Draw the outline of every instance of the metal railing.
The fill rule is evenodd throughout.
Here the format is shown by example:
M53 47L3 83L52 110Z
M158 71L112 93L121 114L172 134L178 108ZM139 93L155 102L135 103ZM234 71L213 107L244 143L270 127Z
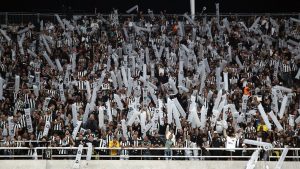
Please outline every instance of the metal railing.
M153 160L175 159L176 160L248 160L251 156L252 152L261 148L236 148L232 149L222 148L205 148L207 149L196 148L136 148L131 147L125 148L112 148L94 147L93 149L92 160L96 160L100 159L107 160L113 159L114 160L123 159L146 160L152 159ZM23 147L0 147L0 159L11 159L9 160L18 159L57 159L75 159L77 150L77 147L37 147L33 148ZM292 154L287 156L286 155L286 159L292 161L300 161L300 157L299 154L300 148L289 148L289 153L291 150ZM275 161L279 159L279 156L275 156L271 154L266 158L270 161ZM86 158L86 153L87 147L83 147L83 152L81 157L84 159ZM55 150L67 150L67 153L63 154L54 153ZM182 155L173 154L176 150L180 150L185 153ZM117 155L110 155L110 150L117 150ZM218 150L218 155L212 154L205 154L205 152L213 152ZM269 151L282 151L284 148L275 148ZM125 155L120 152L126 149L129 153ZM249 152L248 155L242 155L241 151L244 151ZM171 151L170 155L165 155L165 150ZM50 156L45 157L44 152L50 152ZM137 151L138 153L133 154L129 151ZM15 153L22 150L23 154ZM32 154L28 155L27 151L31 151ZM195 156L191 153L196 151ZM100 149L102 152L106 151L106 153L100 153ZM32 153L37 152L36 156ZM240 151L236 153L233 151ZM226 151L226 155L224 154Z

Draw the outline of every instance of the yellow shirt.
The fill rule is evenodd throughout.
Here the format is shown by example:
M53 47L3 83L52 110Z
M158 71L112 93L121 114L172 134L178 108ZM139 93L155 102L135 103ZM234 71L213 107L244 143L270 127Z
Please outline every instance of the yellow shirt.
M120 146L119 142L117 141L113 142L115 141L110 141L109 144L109 148L119 148ZM111 150L111 154L109 155L117 155L118 154L118 150Z
M257 129L257 131L260 131L261 126L263 130L265 132L269 131L268 130L268 129L267 125L258 124Z

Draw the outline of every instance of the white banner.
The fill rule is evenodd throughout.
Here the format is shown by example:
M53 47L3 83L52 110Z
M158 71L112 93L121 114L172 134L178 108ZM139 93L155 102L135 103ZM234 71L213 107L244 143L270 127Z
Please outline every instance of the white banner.
M46 121L44 128L43 135L44 136L48 136L48 133L51 127L51 125L50 121Z
M171 93L175 95L178 93L178 90L173 79L174 78L169 78L169 83L172 89L172 91L175 93Z
M131 71L129 70L127 71L128 75L128 81L127 94L126 92L128 98L129 97L130 97L132 93L132 82L133 84L132 80Z
M108 101L104 104L106 104L106 110L108 118L108 121L111 122L112 122L112 110L110 101Z
M259 104L258 107L260 113L263 119L269 130L273 130L272 129L271 125L268 119L268 117L265 112L263 107L262 104Z
M71 60L72 66L71 64L72 69L71 69L73 73L76 71L76 54L74 51L71 55Z
M208 73L210 73L210 69L209 64L207 58L206 58L204 59L203 59L205 67L205 71Z
M36 97L40 96L39 95L39 90L37 85L33 85L33 90Z
M183 118L187 117L186 116L186 114L184 110L177 99L178 98L174 98L173 101L173 102L180 113Z
M56 69L56 67L52 61L49 57L47 53L47 51L46 53L44 50L43 55L47 62L51 67L52 69Z
M70 77L70 75L68 67L65 71L64 82L65 85L69 85L70 79L69 75Z
M225 91L228 91L229 90L228 77L228 73L227 72L223 72L224 80L224 87Z
M247 112L247 105L248 99L248 95L243 95L242 100L242 111L240 112L245 113Z
M296 124L300 123L300 116L298 116L295 121Z
M295 125L295 115L289 114L289 125L292 127L296 126Z
M19 91L20 81L20 77L21 76L17 75L15 77L15 93L16 95Z
M77 108L76 103L73 103L72 106L72 115L73 123L73 127L75 127L75 124L76 126L78 120L77 119Z
M147 65L150 61L149 54L149 48L147 46L145 50L146 61Z
M144 111L142 111L140 115L140 119L141 131L143 133L145 133L146 129L146 112Z
M8 119L9 134L10 137L11 135L12 139L15 135L15 131L14 128L15 124L13 120L13 116L9 116Z
M118 86L117 80L115 75L114 71L112 71L110 72L111 76L111 80L112 78L114 88L117 88Z
M172 111L176 126L177 131L178 130L181 130L182 128L180 121L179 114L179 113L175 105L173 103L172 107Z
M4 80L1 76L0 78L0 100L3 100L4 99L3 94L3 90Z
M57 67L60 72L63 72L63 69L61 64L59 60L60 59L55 59L55 62Z
M44 113L46 111L48 111L48 106L51 99L52 98L46 97L48 98L45 98L43 105L43 109Z
M157 97L154 93L154 92L153 88L152 90L149 90L151 97L152 98L154 103L156 104L154 105L158 105L158 101Z
M80 166L81 156L83 152L83 146L81 143L78 148L76 158L74 163L72 169L80 169Z
M91 160L91 155L92 157L93 148L92 150L93 146L92 143L88 142L90 143L86 143L88 146L86 159L87 161Z
M65 26L58 14L55 14L55 16L58 22L63 29L65 29Z
M123 136L127 139L128 139L127 130L126 122L125 119L123 119L121 120L122 132Z
M116 102L119 109L122 110L124 109L123 104L121 101L121 99L118 94L114 94L114 99Z
M200 86L199 93L203 93L203 90L206 84L205 83L206 77L207 75L205 71L202 71L201 82Z
M35 72L35 81L36 85L38 88L39 90L41 86L40 85L40 72Z
M132 116L130 118L127 123L128 126L132 126L133 123L138 116L139 116L140 112L139 112L135 109L132 111L134 112Z
M98 120L99 124L99 128L101 128L101 130L104 126L104 107L103 106L99 106L99 110L97 111L99 111Z
M217 110L219 106L221 100L222 94L222 90L219 90L218 95L217 93L217 97L214 102L213 110Z
M215 74L216 78L216 86L218 91L220 91L221 87L220 88L221 78L221 72L220 67L217 67L216 70L216 76Z
M142 97L143 97L142 102L143 105L141 105L145 108L149 107L148 106L148 84L146 83L144 83L144 85Z
M45 38L44 35L41 35L43 43L46 49L49 54L52 54L52 52L50 48L48 43ZM48 61L48 60L47 59L47 61Z
M27 49L27 53L32 56L36 58L37 56L38 55L29 49Z
M278 99L276 89L273 89L272 87L272 93L271 97L272 101L271 108L277 115L278 112Z
M206 124L206 119L208 108L207 107L203 105L201 109L201 110L200 114L201 112L200 119L201 117L200 122L201 124L200 125L202 130L205 128Z
M211 125L213 128L216 124L216 122L219 116L220 116L220 112L217 110L213 110L213 114L211 120Z
M86 123L89 115L90 109L90 103L87 103L85 109L85 111L83 117L83 121L82 121L84 125Z
M280 158L276 164L275 169L281 169L284 161L289 149L288 148L284 148L284 149L280 157Z
M279 113L278 115L280 119L282 119L285 112L285 111L287 104L288 99L287 95L284 95L283 101L282 101Z
M82 123L82 121L77 121L76 125L75 125L73 130L72 135L73 140L75 140L78 132Z
M128 86L127 74L124 67L122 65L121 69L121 73L122 73L123 80L125 87L129 87Z
M297 73L295 77L295 78L299 80L300 78L300 68L299 68Z
M66 98L64 92L63 83L60 83L59 85L59 89L60 99L64 104L66 102Z
M263 150L267 150L265 151L273 149L273 147L271 143L264 142L260 141L254 140L245 139L243 142L244 144L248 144L262 147L265 149Z
M278 131L282 131L283 129L282 125L280 124L277 118L274 114L272 110L270 113L268 113L271 118L276 126L278 130Z
M196 25L192 18L190 18L185 12L184 16L189 22L191 24L195 26L196 26ZM193 1L194 1L195 0L193 0Z
M120 71L118 69L116 75L116 76L119 87L120 88L124 87L123 86L123 82Z
M192 123L192 127L194 128L201 127L201 122L197 113L197 108L193 108L195 109L192 109L191 113L193 117Z
M169 98L167 98L167 118L168 124L171 124L172 122L173 117L172 116L172 105L173 103L171 99Z
M98 87L97 83L94 83L93 88L93 90L90 102L91 108L94 108L95 103L97 95Z
M155 77L155 65L153 64L149 65L151 66L151 77Z
M258 159L260 150L258 149L254 151L250 159L247 164L246 169L254 169Z
M163 107L163 100L162 99L158 99L158 105L159 103L158 108L159 109L155 111L158 111L159 117L159 121L160 125L164 125L164 114L162 109Z
M26 122L27 126L27 129L29 133L32 133L33 131L32 121L29 107L28 109L24 109Z
M237 64L238 64L240 69L243 70L244 68L244 67L240 60L238 56L236 56L236 60L235 58Z
M88 80L86 80L85 83L87 95L87 99L86 97L87 101L90 101L91 97L91 91L90 84Z
M280 61L276 61L274 66L274 70L273 75L274 79L278 79L278 75L277 77L278 74L279 62Z
M8 42L8 44L11 40L12 39L8 36L7 35L5 31L1 29L0 28L0 32L5 38Z
M283 91L281 92L291 93L292 91L292 89L282 86L280 86L276 85L274 88L274 89L279 90Z

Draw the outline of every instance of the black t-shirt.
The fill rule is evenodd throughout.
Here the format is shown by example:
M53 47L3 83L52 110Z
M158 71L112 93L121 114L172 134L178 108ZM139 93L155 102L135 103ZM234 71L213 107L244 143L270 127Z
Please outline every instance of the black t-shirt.
M217 148L222 146L222 141L220 137L216 137L212 138L212 147L216 147Z

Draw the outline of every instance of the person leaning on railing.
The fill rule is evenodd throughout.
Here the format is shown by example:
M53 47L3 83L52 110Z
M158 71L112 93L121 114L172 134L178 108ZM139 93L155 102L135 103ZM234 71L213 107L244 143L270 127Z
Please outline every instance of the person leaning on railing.
M118 141L116 136L114 136L112 141L109 142L109 148L119 148L120 146L119 141ZM117 158L118 157L114 157L112 156L117 156L118 154L118 150L116 150L112 149L111 151L110 149L110 155L113 157L110 159L116 160Z
M152 147L151 142L148 138L148 136L145 136L142 142L142 147L147 148L146 150L142 150L142 154L146 156L150 156L151 155L151 151L148 149ZM142 159L146 160L152 160L152 158L150 157L146 157Z
M173 136L174 135L168 135L170 136L166 139L165 144L165 148L168 148L166 149L165 150L165 157L166 155L165 159L168 160L172 160L172 158L167 156L172 156L172 150L169 148L172 148L174 144L172 140Z

